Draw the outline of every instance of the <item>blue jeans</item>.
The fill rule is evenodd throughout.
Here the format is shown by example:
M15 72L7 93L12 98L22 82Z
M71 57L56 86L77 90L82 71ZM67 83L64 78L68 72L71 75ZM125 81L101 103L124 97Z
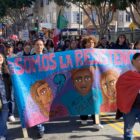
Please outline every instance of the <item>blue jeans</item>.
M12 115L14 116L15 106L14 93L13 87L12 86L11 97L11 98L8 102L9 112L9 116L13 116Z
M137 119L138 119L139 124L140 122L140 109L132 108L132 110L128 113L123 115L124 121L124 140L133 140L133 128Z
M7 125L6 124L8 116L8 110L9 112L8 108L8 104L3 104L2 106L2 110L0 112L0 136L6 136L7 134Z

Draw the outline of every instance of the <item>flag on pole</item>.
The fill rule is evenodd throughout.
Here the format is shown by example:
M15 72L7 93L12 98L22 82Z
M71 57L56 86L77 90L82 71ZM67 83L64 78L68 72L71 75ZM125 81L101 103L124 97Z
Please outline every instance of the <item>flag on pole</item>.
M58 18L57 21L57 28L60 29L66 28L68 24L68 20L67 19L64 15L64 10L61 8L59 12Z
M59 40L59 36L61 32L59 29L55 28L53 32L53 39L55 47L57 47Z

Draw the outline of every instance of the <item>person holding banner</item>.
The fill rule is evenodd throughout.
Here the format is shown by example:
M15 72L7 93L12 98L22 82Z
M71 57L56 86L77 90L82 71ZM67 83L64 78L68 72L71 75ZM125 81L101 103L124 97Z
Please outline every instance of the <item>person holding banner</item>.
M88 36L88 37L83 38L82 43L82 48L86 49L95 48L97 44L97 39L96 38L92 36Z
M98 44L96 48L103 49L109 49L110 47L109 42L106 37L103 37L99 40Z
M6 126L8 115L9 110L8 107L8 100L7 102L8 97L8 93L5 91L7 91L6 89L6 85L9 83L9 79L7 75L9 75L8 72L8 68L6 64L4 56L1 53L0 56L0 104L1 102L0 107L0 140L6 140L7 134L7 124Z
M35 39L34 45L34 49L35 53L32 55L42 55L43 54L43 50L45 46L43 40L39 39L37 39L36 41ZM44 124L39 124L37 125L38 137L41 138L42 138L44 134L45 128L43 125Z
M8 103L9 109L9 118L8 118L10 122L15 122L14 112L15 110L15 104L14 93L14 89L12 85L12 82L10 82L6 88L7 91L9 95ZM13 53L14 45L14 44L10 42L7 42L5 45L5 54L6 60L8 58L15 57L17 56ZM9 77L10 79L10 75L9 73Z
M134 66L135 70L133 71L128 71L122 74L119 78L116 84L117 96L117 106L119 110L123 113L124 125L124 140L133 140L133 129L137 119L140 124L140 53L135 53L132 58L132 65Z

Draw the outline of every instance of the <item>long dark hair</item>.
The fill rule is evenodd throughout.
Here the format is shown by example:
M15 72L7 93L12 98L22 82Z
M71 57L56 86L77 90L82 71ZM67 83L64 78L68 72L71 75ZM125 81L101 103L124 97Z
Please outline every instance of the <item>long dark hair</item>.
M134 45L134 48L132 49L137 49L136 46L140 43L140 39L139 41L136 41Z
M123 44L127 44L127 42L126 35L124 34L120 34L117 39L116 44L119 44L119 39L120 37L124 37L125 40L124 40Z
M1 70L2 74L3 74L7 73L6 68L7 70L8 66L5 58L3 54L1 52L0 54L3 58L3 61Z
M39 41L42 41L44 45L44 40L40 38L37 38L34 42L34 44Z
M48 39L46 42L45 47L47 48L49 44L49 47L54 48L54 43L52 39Z

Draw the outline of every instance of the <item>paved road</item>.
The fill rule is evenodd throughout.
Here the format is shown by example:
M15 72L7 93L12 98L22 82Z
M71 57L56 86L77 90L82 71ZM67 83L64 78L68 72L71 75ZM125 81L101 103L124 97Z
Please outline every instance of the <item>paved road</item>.
M123 124L121 119L118 123L118 121L114 120L114 114L109 114L105 115L101 115L101 121L104 127L104 128L99 131L97 131L93 128L92 121L93 120L89 120L88 123L88 125L81 125L79 118L79 117L64 118L60 120L45 123L45 127L46 129L44 137L41 139L39 140L122 140L123 138ZM7 140L32 140L36 139L37 136L35 128L32 128L28 129L28 133L30 138L27 139L23 138L22 131L18 117L17 120L15 123L8 123L9 132L8 133L9 139ZM138 122L135 126L134 133L137 140L139 140L140 138L140 130Z

